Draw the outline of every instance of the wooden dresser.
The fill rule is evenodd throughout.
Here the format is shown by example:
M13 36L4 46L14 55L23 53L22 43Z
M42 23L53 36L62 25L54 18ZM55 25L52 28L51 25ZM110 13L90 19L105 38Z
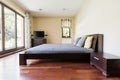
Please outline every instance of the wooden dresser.
M120 76L120 57L119 56L115 56L110 54L104 53L91 53L91 59L90 57L91 61L90 59L90 64L93 65L103 73L103 75L105 75L107 77L116 76Z
M32 39L32 47L35 46L37 46L42 44L46 44L47 42L48 41L44 38L36 38Z

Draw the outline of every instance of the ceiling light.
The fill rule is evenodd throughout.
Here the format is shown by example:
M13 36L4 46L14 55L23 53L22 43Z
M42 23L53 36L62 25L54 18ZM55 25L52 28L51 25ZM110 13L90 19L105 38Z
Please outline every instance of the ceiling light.
M65 11L68 9L64 8L61 10Z
M44 10L40 8L39 11L40 11Z

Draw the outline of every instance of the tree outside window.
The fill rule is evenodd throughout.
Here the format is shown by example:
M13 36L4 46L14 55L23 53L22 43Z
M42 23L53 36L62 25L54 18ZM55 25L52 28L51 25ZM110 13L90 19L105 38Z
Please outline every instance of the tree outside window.
M70 28L68 27L63 27L62 30L62 37L65 38L70 38Z
M15 39L15 12L14 12L6 7L4 7L4 17L5 15L4 21L5 25L4 29L5 35L5 50L11 49L16 47L15 42L16 44Z

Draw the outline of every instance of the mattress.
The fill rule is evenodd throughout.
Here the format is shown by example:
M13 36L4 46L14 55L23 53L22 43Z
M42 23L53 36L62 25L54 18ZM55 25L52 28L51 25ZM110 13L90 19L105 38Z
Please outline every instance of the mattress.
M88 49L88 48L79 47L72 44L43 44L35 47L33 47L31 48L26 50L25 53L26 54L49 54L47 53L51 54L56 53L54 54L58 53L56 54L61 53L89 53L95 51L91 48Z

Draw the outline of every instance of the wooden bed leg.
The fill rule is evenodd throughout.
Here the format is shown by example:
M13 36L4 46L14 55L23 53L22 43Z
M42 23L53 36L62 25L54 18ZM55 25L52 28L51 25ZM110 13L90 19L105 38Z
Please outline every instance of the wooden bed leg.
M27 63L26 59L25 54L19 54L19 65L26 65Z

